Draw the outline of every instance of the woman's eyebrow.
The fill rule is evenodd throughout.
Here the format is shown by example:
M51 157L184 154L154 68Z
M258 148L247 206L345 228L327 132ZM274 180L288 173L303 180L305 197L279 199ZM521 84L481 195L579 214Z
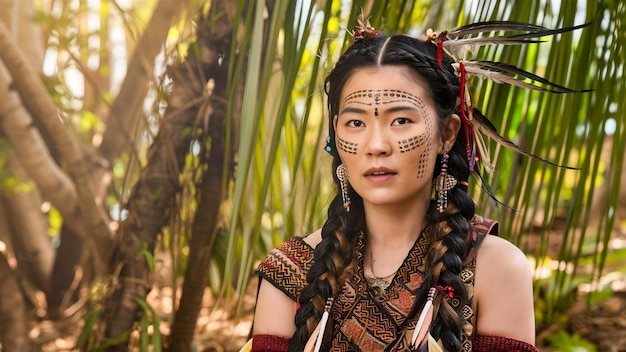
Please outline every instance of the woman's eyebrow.
M361 108L355 107L346 107L342 109L341 109L339 113L339 115L346 113L350 113L361 114L366 113L366 110Z
M388 113L405 112L403 111L414 112L420 113L423 110L411 105L401 105L399 106L393 106L385 109L384 111ZM364 114L368 112L366 109L359 108L359 107L350 106L344 108L340 110L339 115L347 113Z
M402 112L404 111L417 112L421 112L421 109L416 108L418 107L412 106L401 105L399 106L393 106L386 109L384 111L388 113Z

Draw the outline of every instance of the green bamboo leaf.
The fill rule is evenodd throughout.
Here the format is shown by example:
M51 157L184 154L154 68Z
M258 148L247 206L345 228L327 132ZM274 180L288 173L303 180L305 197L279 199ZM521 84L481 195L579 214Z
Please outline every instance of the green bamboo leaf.
M148 264L149 271L153 273L155 270L155 263L153 253L148 249L147 244L148 243L143 243L141 249L136 252L135 253L136 256L142 255L141 256L145 257L146 261L147 266Z
M80 331L73 348L83 350L90 350L92 347L92 338L93 330L101 315L102 311L99 309L92 309L86 313L83 317L84 324Z

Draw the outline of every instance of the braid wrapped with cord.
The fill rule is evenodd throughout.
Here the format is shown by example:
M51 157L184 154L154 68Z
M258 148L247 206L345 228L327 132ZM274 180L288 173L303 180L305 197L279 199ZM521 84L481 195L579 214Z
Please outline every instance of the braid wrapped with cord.
M430 285L424 285L424 288L435 286L453 287L454 297L461 302L455 309L447 299L440 299L435 301L435 311L438 312L431 327L431 336L441 339L447 351L458 351L461 346L461 337L464 320L461 308L466 304L468 297L463 281L459 275L463 268L463 260L467 255L472 245L468 236L471 230L471 220L474 216L475 206L464 185L459 183L448 192L448 200L450 204L442 214L436 210L436 205L433 200L430 207L430 216L435 223L427 234L432 243L428 255L428 261L430 268L428 273ZM448 168L448 173L460 180L467 180L469 176L468 165L466 157L463 138L459 137L449 155ZM438 173L439 165L438 161L435 174Z
M334 172L341 162L335 146L335 133L332 120L338 113L343 86L356 70L379 65L403 65L409 68L429 86L428 93L435 104L440 129L458 109L459 81L452 66L453 60L447 55L443 55L440 65L437 61L437 48L434 44L405 36L387 37L367 37L356 41L340 58L325 81L329 107L330 152L333 157L333 178L339 183ZM336 296L341 290L347 276L352 273L354 242L365 226L365 216L361 197L349 188L352 209L349 213L344 209L340 192L336 195L328 210L328 218L322 228L322 240L315 249L314 261L307 276L307 283L298 300L300 306L295 317L296 330L290 342L290 351L302 351L322 315L327 298ZM437 285L453 287L456 297L464 303L467 298L466 289L459 276L465 258L471 245L467 239L475 209L473 201L467 193L466 185L460 183L448 192L450 205L444 213L436 212L435 202L431 202L426 233L431 244L428 255L427 277L420 290L409 317L415 319L424 303L430 287ZM463 324L463 317L459 307L455 309L445 300L435 300L436 315L431 326L431 334L442 341L447 351L459 351ZM468 163L465 157L465 140L460 133L449 154L449 173L461 181L467 181L469 177ZM434 176L439 173L439 162L436 162Z
M322 241L316 246L314 254L314 261L307 275L307 285L302 291L298 299L300 307L296 313L295 320L297 329L291 340L289 351L303 351L308 339L320 320L328 297L334 297L341 289L347 275L351 274L351 267L353 255L353 242L364 225L362 202L353 201L352 206L354 214L361 214L360 218L353 216L348 216L343 205L342 197L339 193L334 199L329 207L327 220L322 228ZM350 196L356 198L353 191ZM332 320L329 320L328 324L332 326Z

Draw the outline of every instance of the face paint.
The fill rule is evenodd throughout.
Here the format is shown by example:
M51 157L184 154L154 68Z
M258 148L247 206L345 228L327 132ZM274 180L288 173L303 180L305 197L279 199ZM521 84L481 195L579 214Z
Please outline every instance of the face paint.
M421 140L421 144L428 143L425 149L421 155L418 164L418 171L417 178L425 177L427 172L430 161L430 156L432 148L433 142L432 144L434 132L432 127L435 123L431 123L431 117L427 110L423 101L421 98L417 97L417 105L421 112L425 120L427 126L425 131L422 135L418 136L418 140Z
M339 149L347 153L354 154L358 153L357 152L357 148L358 144L344 140L337 136L336 135L337 146Z
M416 96L410 93L400 90L385 89L381 90L362 90L356 91L348 95L344 99L344 104L356 104L369 107L374 107L374 116L378 117L379 113L378 106L383 105L397 103L409 103L417 108L425 120L427 128L424 133L398 142L399 149L401 153L409 152L422 146L427 142L427 147L422 153L419 160L417 177L420 178L425 176L431 158L429 156L432 149L433 132L431 121L431 117L421 97ZM356 154L356 143L349 142L337 137L337 144L340 149L348 153Z
M398 141L399 148L401 153L404 153L415 149L423 145L426 140L426 136L427 135L423 134L422 135L411 137L411 138L400 141Z
M410 93L399 90L385 89L381 90L362 90L354 92L346 96L343 102L344 104L353 103L368 106L378 106L392 103L409 102L415 105L420 105L423 110L424 108L420 98Z
M431 118L421 98L413 96L407 93L403 93L402 98L406 97L410 99L410 101L415 103L416 106L420 111L425 120L427 128L424 133L404 140L398 141L399 150L402 153L408 152L418 148L424 145L424 143L429 142L426 148L421 155L418 164L418 173L417 178L424 177L430 159L429 155L432 148L432 133L433 133L430 122Z

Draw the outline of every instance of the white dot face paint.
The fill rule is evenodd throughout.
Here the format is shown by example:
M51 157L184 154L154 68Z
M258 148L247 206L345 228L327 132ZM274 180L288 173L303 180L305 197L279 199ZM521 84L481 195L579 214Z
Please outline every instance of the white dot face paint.
M399 66L383 66L378 68L361 69L354 73L346 83L343 90L338 113L335 119L336 144L341 158L348 171L350 185L363 197L364 201L379 204L393 204L394 202L407 201L407 197L415 197L418 193L429 199L432 177L437 150L438 131L435 107L426 91L427 87L406 68Z

